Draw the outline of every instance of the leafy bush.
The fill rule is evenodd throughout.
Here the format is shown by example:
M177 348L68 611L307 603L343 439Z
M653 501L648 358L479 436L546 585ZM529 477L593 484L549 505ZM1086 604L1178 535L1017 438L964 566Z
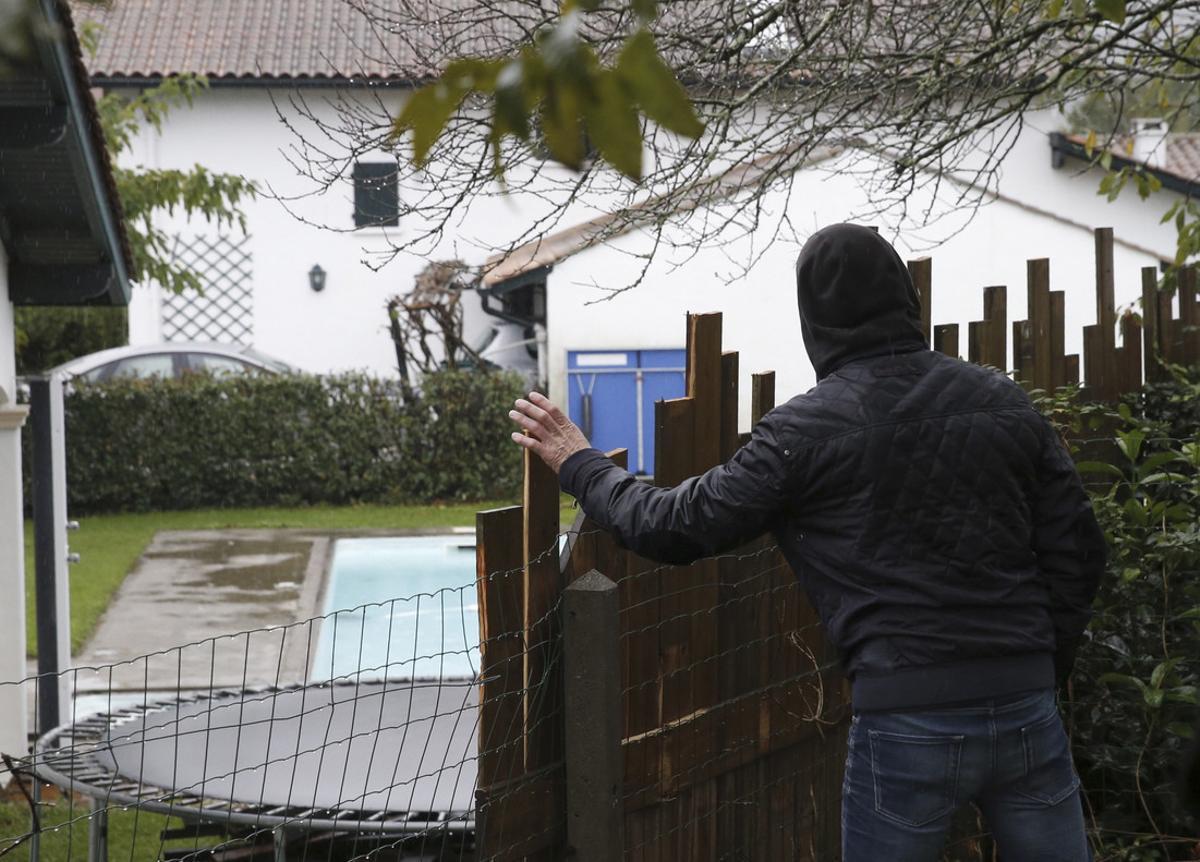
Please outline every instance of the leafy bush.
M1181 761L1196 728L1200 667L1200 441L1195 417L1200 409L1196 384L1182 380L1149 387L1120 406L1116 414L1094 407L1073 413L1074 439L1085 441L1097 427L1108 446L1078 445L1091 455L1102 451L1106 459L1079 462L1109 545L1110 559L1086 642L1079 654L1065 708L1074 751L1086 795L1086 807L1100 847L1099 860L1159 860L1194 857L1194 830L1174 801Z
M507 410L523 384L513 375L442 370L425 377L421 392L403 401L398 384L357 374L327 377L246 375L217 378L199 375L177 380L126 380L100 384L77 383L66 399L68 491L72 512L168 510L207 507L486 499L515 492L520 480L520 451L509 442Z

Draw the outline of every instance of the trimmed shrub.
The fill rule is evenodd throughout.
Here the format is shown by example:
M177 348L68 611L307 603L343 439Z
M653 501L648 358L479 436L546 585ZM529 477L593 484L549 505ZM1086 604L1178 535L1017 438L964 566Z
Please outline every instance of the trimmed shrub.
M179 380L125 380L99 384L76 383L66 400L68 492L72 512L171 510L197 508L483 499L515 493L520 481L520 450L509 442L509 405L522 390L522 380L507 374L441 370L424 377L422 391L403 401L398 383L358 374L323 377L249 375L220 378L194 374Z

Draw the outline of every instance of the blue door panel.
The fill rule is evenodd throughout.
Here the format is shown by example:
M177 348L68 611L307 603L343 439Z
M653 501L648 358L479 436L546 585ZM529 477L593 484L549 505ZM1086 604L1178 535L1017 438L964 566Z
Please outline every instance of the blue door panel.
M636 472L653 473L654 401L684 396L685 391L684 370L685 350L630 351L572 351L568 353L568 415L588 433L592 445L603 450L627 448L630 468ZM590 409L585 409L585 401L590 399Z

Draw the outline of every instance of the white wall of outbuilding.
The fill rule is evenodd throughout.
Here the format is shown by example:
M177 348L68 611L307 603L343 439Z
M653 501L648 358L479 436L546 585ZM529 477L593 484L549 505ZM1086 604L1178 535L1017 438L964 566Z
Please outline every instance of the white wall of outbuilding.
M904 258L932 257L934 324L959 323L961 353L967 354L967 322L982 319L982 287L1007 285L1009 321L1026 317L1026 259L1045 257L1050 259L1051 290L1066 290L1066 352L1081 352L1082 326L1096 322L1093 227L1112 226L1116 240L1114 257L1117 306L1130 306L1140 297L1140 269L1174 256L1174 231L1158 222L1174 197L1166 191L1143 201L1131 193L1110 204L1095 194L1100 175L1075 162L1054 170L1046 133L1053 116L1035 115L1004 163L997 191L976 209L957 211L950 204L963 187L943 183L939 202L932 199L930 187L919 189L907 200L907 214L896 205L880 213L872 189L858 178L871 167L857 153L801 170L789 191L772 192L763 204L769 220L785 213L790 227L763 251L748 238L711 242L698 250L682 247L689 235L689 227L667 228L664 237L636 231L558 262L549 277L548 301L551 397L562 399L566 396L568 351L682 347L685 342L684 314L689 311L723 311L725 350L738 350L745 384L751 371L776 370L779 401L808 390L816 380L803 348L795 299L794 262L805 239L820 227L845 220L877 225ZM913 220L939 208L945 213L933 223L918 227ZM742 385L742 426L750 413L748 386ZM644 256L656 243L660 252L645 270ZM614 296L613 290L638 282L636 287Z

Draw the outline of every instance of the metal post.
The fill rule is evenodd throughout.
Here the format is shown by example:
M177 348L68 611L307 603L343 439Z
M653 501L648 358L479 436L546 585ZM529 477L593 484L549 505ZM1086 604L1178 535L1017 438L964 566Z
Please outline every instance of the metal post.
M88 841L88 862L108 862L108 812L106 800L97 799L92 801L92 811L89 818Z
M65 458L65 432L62 385L60 377L53 376L30 379L32 447L32 477L35 565L36 628L38 655L38 733L43 734L58 726L70 712L69 678L66 673L71 664L69 603Z
M618 862L623 859L623 777L619 610L617 585L594 568L572 583L563 593L563 635L564 639L567 817L567 839L577 862Z
M279 826L274 829L272 834L273 842L274 862L286 862L287 856L287 833L285 827Z
M31 836L29 846L29 862L40 862L40 825L41 803L41 779L31 770L30 774L31 788L31 794L34 810L31 811ZM33 760L36 764L36 754Z

